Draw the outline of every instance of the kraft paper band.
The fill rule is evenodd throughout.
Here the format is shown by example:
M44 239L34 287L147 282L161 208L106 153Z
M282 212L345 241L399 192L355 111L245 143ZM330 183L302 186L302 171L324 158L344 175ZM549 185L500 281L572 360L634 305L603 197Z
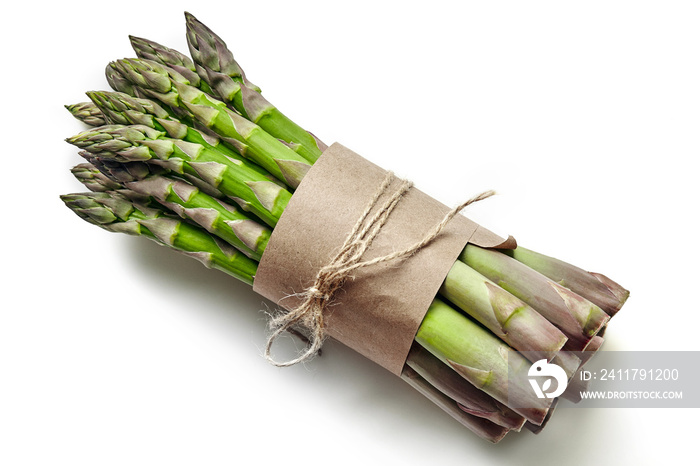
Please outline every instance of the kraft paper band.
M516 242L510 237L505 240L458 214L443 230L435 240L410 257L357 270L331 303L325 316L327 334L399 376L418 328L452 265L468 242L484 247L513 248ZM293 309L301 302L295 294L302 292L313 283L319 269L326 264L343 243L377 189L385 179L386 171L336 142L327 149L307 174L295 192L274 230L260 262L253 290L288 310ZM424 238L430 229L441 221L451 209L412 187L398 204L363 257L365 261L405 248Z

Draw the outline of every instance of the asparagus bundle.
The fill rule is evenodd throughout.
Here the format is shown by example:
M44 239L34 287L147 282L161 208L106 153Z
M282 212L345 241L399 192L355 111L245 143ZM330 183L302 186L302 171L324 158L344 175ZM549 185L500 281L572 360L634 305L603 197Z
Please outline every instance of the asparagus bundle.
M138 58L113 61L106 68L107 81L115 92L88 92L91 103L66 107L79 119L94 127L67 139L87 162L74 167L73 173L91 192L61 196L67 206L83 219L110 231L144 236L186 254L251 285L272 231L297 187L327 146L276 109L247 78L222 39L186 12L188 44L192 58L147 39L129 36ZM454 263L421 324L401 377L474 433L494 443L524 426L538 432L551 416L555 400L537 398L524 379L533 362L542 359L562 365L570 380L602 342L602 331L627 298L628 292L604 275L591 274L559 260L519 247L512 251L485 249L469 244Z

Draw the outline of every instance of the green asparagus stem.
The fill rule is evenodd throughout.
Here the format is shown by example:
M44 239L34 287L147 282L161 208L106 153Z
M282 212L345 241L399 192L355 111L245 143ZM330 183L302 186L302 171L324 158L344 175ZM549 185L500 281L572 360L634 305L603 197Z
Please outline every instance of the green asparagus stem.
M186 124L174 117L169 112L152 100L139 98L120 92L91 91L86 93L102 112L108 124L133 125L143 125L157 130L166 132L169 137L203 145L208 148L217 150L232 159L237 161L236 164L257 172L269 179L277 180L264 169L221 143L220 139L212 135L204 133L192 127L190 122Z
M564 349L575 351L580 351L586 348L591 340L609 320L609 316L599 307L551 280L522 263L496 250L485 249L469 244L458 258L470 267L483 275L533 308L560 329L568 339Z
M104 116L100 110L91 102L83 102L70 105L65 105L65 108L77 119L90 126L100 126L105 124Z
M291 196L289 192L258 173L240 166L220 152L201 145L167 137L164 133L142 125L107 125L86 131L67 139L68 142L106 159L112 159L119 162L146 161L157 161L170 170L202 179L235 201L246 211L250 211L270 226L274 226L277 222Z
M623 288L618 284L601 274L589 272L560 260L521 247L503 252L510 256L595 304L612 317L618 312L629 296L629 291Z
M209 268L219 269L240 280L251 285L257 269L257 262L245 256L229 245L199 228L173 217L168 216L161 210L136 204L119 193L111 192L107 193L83 193L60 196L65 204L81 218L108 231L125 233L136 236L145 236L163 245L170 247L198 260Z
M252 259L259 261L271 235L271 230L232 206L214 198L202 192L192 185L183 181L162 176L150 176L145 178L125 183L125 187L141 194L153 197L161 204L182 217L192 221L214 235L225 241Z
M227 197L217 189L199 178L183 174L174 174L172 171L153 163L137 162L117 162L113 160L106 160L98 156L87 151L81 151L80 155L101 172L112 180L121 184L131 181L139 180L152 175L164 175L183 178L191 184L195 186L203 192L214 198L219 199Z
M187 135L189 126L173 116L164 108L151 99L134 97L124 92L94 91L88 91L87 95L104 116L107 124L142 124L159 130L166 131L170 137L182 139Z
M508 433L509 429L498 425L485 418L475 416L461 410L457 404L451 399L435 388L415 371L409 367L405 367L401 375L401 378L423 395L464 426L480 437L492 443L498 443Z
M180 105L177 92L172 89L175 82L185 85L190 85L190 81L174 69L146 59L122 59L108 64L105 70L105 75L110 86L115 90L136 97L155 100L169 108L178 119L189 120L190 116L186 108Z
M179 179L153 173L145 163L138 162L122 163L111 161L103 161L98 157L94 156L89 158L112 184L119 182L117 189L126 189L147 197L174 213L196 224L230 244L249 257L259 261L271 234L271 230L235 207L201 191L191 184Z
M271 135L296 147L297 152L310 162L315 162L327 146L295 123L264 98L257 88L248 82L243 71L222 39L206 26L189 13L185 13L187 26L187 37L189 49L201 78L208 83L218 97L225 102L231 104L240 114L261 127Z
M294 190L311 166L309 162L287 146L255 124L229 109L226 104L209 96L189 83L183 76L171 69L150 61L141 59L123 59L109 64L107 76L111 86L117 90L120 85L114 78L115 73L130 83L136 95L141 95L158 100L170 108L178 117L183 114L188 118L192 118L198 125L215 133L227 144L243 156L252 160Z
M551 360L568 340L564 334L532 308L463 263L457 260L453 265L440 289L441 295L471 316L516 350L524 352L532 358L533 362L543 358Z
M463 411L474 416L485 418L498 425L517 431L523 426L525 419L503 404L497 401L475 387L417 343L414 343L406 360L406 364L435 388L456 402Z
M544 419L552 400L537 398L526 380L527 369L532 365L521 354L513 351L501 340L490 332L457 311L440 299L436 298L431 305L414 339L444 363L450 366L473 385L507 406L531 422L539 425Z
M169 67L175 70L183 76L194 86L209 94L213 93L207 82L202 80L199 76L192 60L187 56L178 51L150 40L133 36L129 36L130 43L138 58L146 59Z

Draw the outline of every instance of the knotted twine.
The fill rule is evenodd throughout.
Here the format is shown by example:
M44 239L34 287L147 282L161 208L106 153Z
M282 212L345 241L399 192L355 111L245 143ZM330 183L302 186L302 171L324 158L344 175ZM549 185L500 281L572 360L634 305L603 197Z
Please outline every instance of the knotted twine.
M332 259L318 271L313 284L297 295L303 299L298 306L286 313L273 317L270 322L270 327L273 331L267 341L264 354L267 361L278 367L288 367L311 359L320 351L325 335L324 312L333 300L335 294L347 280L352 278L352 272L357 269L410 256L417 252L437 238L442 230L458 213L471 204L493 196L495 191L486 191L466 201L449 211L440 222L433 227L423 239L404 249L366 261L360 260L387 220L394 208L413 185L410 181L401 179L399 184L390 196L372 217L368 219L381 197L385 195L397 176L388 171L382 183L368 203L341 247ZM271 355L272 346L278 337L300 325L308 330L308 344L306 350L294 359L281 362L274 359Z

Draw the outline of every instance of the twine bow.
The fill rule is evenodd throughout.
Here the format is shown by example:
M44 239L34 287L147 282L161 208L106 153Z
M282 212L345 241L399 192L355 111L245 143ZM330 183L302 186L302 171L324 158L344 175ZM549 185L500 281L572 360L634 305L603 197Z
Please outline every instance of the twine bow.
M388 172L384 180L367 205L342 246L330 262L319 270L313 284L298 295L303 299L298 306L287 313L271 318L270 326L273 331L268 339L265 350L265 358L272 364L279 367L291 366L311 359L318 353L325 337L324 312L332 301L336 293L355 270L380 263L407 257L415 253L433 241L454 216L471 204L495 195L494 191L487 191L464 202L447 213L444 217L423 239L404 249L366 261L360 261L363 256L395 207L412 186L410 181L402 180L391 195L372 217L368 218L382 196L386 193L396 177L392 172ZM308 329L308 344L306 350L295 358L284 362L276 361L271 355L271 349L276 339L284 333L300 325Z

